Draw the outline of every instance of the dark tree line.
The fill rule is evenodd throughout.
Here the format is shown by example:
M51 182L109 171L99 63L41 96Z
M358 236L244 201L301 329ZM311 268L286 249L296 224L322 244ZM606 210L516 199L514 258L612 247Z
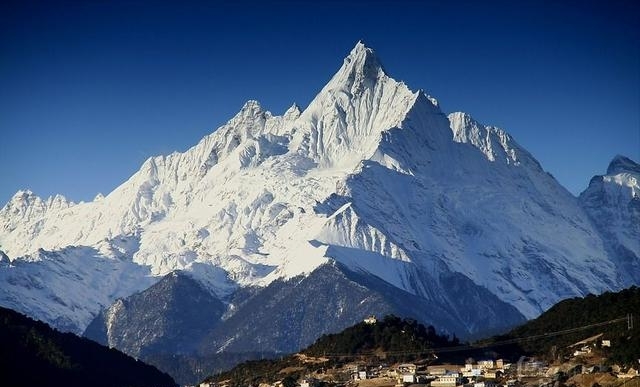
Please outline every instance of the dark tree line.
M0 308L0 385L19 387L23 386L48 385L54 382L59 385L74 386L120 387L125 386L133 387L160 386L172 387L176 385L170 376L159 371L155 368L134 359L114 349L110 349L91 341L69 333L62 333L41 322L29 318L9 309Z

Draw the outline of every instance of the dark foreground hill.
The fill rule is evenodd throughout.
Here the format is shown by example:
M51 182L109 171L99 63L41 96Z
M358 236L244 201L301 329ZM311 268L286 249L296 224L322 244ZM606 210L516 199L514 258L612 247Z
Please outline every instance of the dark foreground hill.
M33 320L9 309L0 307L0 385L16 387L25 386L50 385L108 387L125 386L134 387L155 386L159 387L163 386L172 387L176 385L172 378L153 367L132 358L114 349L109 349L87 339L81 338L69 333L61 333L38 321Z

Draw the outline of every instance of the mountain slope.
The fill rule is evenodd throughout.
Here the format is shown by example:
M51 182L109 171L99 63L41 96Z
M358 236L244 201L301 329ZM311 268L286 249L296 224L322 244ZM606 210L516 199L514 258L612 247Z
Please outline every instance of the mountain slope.
M220 319L226 308L222 302L214 297L198 283L179 271L168 275L157 283L144 291L133 295L123 300L119 300L97 316L87 328L83 335L105 345L118 348L132 356L144 358L147 353L176 354L192 353L210 330Z
M361 321L336 333L322 336L299 353L276 360L265 360L245 362L227 371L208 376L204 381L215 382L227 381L230 386L237 386L251 384L271 383L291 377L294 381L307 376L321 369L339 369L349 361L375 353L387 363L405 360L410 357L407 353L422 354L426 357L430 356L435 348L450 348L459 344L457 339L444 335L438 335L433 325L427 327L411 319L404 319L391 315L386 315L372 325ZM339 354L341 356L325 356Z
M5 254L0 254L0 305L14 308L28 315L40 318L60 330L81 333L80 327L86 326L102 308L108 306L116 299L144 289L153 283L154 279L150 278L148 268L135 264L125 257L104 255L101 251L105 245L101 243L94 247L80 246L70 246L53 251L40 250L11 261Z
M621 282L631 285L640 283L640 165L632 160L623 156L616 156L608 166L606 175L596 176L592 179L587 189L581 193L579 199L581 205L589 215L603 237L610 255L619 268L619 274Z
M521 352L541 356L561 357L570 354L576 349L570 345L582 340L603 333L602 339L610 340L612 344L611 348L604 351L610 363L635 364L640 356L640 327L636 324L637 312L640 308L640 288L635 286L616 292L606 292L600 295L590 295L563 300L535 319L528 322L495 339L499 341L534 336L537 340L521 340L518 348ZM572 329L576 331L555 336L543 337L551 333L564 331ZM626 318L630 314L634 315L631 330ZM600 323L612 322L606 325Z
M435 99L391 78L371 49L358 42L335 75L302 112L295 104L281 116L271 114L254 101L247 102L235 117L187 151L148 159L138 172L111 193L88 203L72 204L60 198L44 201L27 192L19 192L0 212L0 249L6 253L0 265L0 303L39 317L63 329L82 332L101 311L114 303L130 302L121 322L131 330L117 336L141 337L141 319L129 325L125 319L150 310L162 321L180 308L175 304L161 312L141 292L174 271L184 271L210 295L218 317L220 301L226 309L214 326L211 340L215 349L242 351L264 342L266 351L290 351L343 324L359 320L370 304L358 304L373 294L392 310L418 314L419 319L462 336L507 326L538 315L560 299L619 288L627 284L602 234L577 200L542 169L538 162L503 130L480 124L464 113L444 114ZM249 305L277 323L266 333L251 325L225 323L250 314ZM350 306L335 326L314 321L322 312L340 310L342 301ZM166 328L171 325L167 319L153 340L178 350ZM326 306L309 308L317 294L304 290L316 288L326 293ZM344 286L328 287L326 277L331 266L339 280ZM117 322L105 325L103 333L112 338ZM402 302L410 299L424 311L409 310ZM284 330L292 328L295 334L291 340L284 340ZM283 301L276 306L268 301L277 295ZM132 351L143 350L113 341Z
M116 302L89 325L84 335L105 345L114 346L132 355L137 356L167 372L174 370L175 357L168 355L177 354L196 359L208 359L204 366L201 361L188 363L193 365L188 373L182 366L180 377L173 375L181 383L193 383L202 377L201 371L212 373L223 371L230 365L225 360L232 356L239 360L290 353L311 344L320 333L337 332L361 320L362 316L392 314L406 316L447 327L446 333L466 332L468 328L461 322L473 319L478 329L489 327L504 330L524 320L515 308L504 303L484 289L478 287L462 276L451 274L449 278L442 278L442 282L463 296L454 305L442 304L437 300L425 299L399 289L378 278L351 271L339 263L322 265L309 275L274 281L263 289L246 289L235 294L232 302L234 311L221 318L206 318L217 309L192 306L194 298L208 300L201 304L216 303L214 297L202 291L180 292L158 288L194 286L193 281L184 275L171 274L146 291ZM171 322L171 330L166 326L160 329L155 326Z
M176 386L169 376L148 365L133 359L115 350L103 347L91 341L77 337L69 333L64 334L54 330L42 322L36 321L8 309L0 308L0 371L0 383L9 386L31 386L44 383L49 384L53 381L56 385L77 386L85 386L89 380L96 386Z

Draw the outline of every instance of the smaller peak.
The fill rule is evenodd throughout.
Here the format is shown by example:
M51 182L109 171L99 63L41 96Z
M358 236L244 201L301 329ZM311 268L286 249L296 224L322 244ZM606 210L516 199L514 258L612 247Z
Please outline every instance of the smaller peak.
M58 209L67 208L72 205L73 205L73 203L69 201L66 197L60 194L56 194L55 196L50 196L46 202L46 204L47 208L52 209Z
M301 114L301 110L299 106L295 103L293 103L292 106L287 109L284 114L283 117L288 120L293 120L297 119L300 115Z
M20 213L24 214L25 210L30 207L43 207L47 204L38 196L31 191L32 190L20 190L15 193L3 209L8 208L20 209Z
M55 194L54 196L50 196L48 200L48 202L53 203L68 203L68 202L67 198L63 195L59 194Z
M240 111L242 112L247 111L257 111L262 112L262 107L258 101L256 100L248 100L243 106Z
M434 107L439 108L440 108L439 101L434 97L426 93L423 89L419 89L418 93L429 101Z
M101 193L99 193L94 197L93 201L100 201L104 200L105 196Z
M33 199L40 198L30 190L28 189L24 189L26 190L19 190L15 193L11 199L12 202L21 201L28 201Z
M19 190L15 193L13 197L20 197L31 196L35 196L35 195L32 191L28 189L23 189L25 190Z
M481 124L468 113L464 112L453 112L448 114L448 118L452 126L461 127L471 126L475 125L478 126Z
M254 120L257 118L261 118L263 119L271 115L270 113L264 110L259 102L255 100L248 100L232 120L241 120L239 121L248 120Z
M616 155L612 160L609 165L607 169L607 174L612 175L622 173L635 173L640 174L640 165L632 160L624 156L620 155Z

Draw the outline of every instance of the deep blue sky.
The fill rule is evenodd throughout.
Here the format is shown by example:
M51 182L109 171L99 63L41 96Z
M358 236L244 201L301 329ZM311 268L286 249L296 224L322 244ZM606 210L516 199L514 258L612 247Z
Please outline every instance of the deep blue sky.
M594 174L603 174L613 155L622 153L640 162L640 12L634 1L442 1L438 2L336 1L219 2L101 1L4 1L0 5L0 207L19 189L29 188L42 197L60 193L75 201L90 200L99 192L106 194L127 179L150 156L185 150L232 117L248 99L256 99L275 114L282 114L294 101L305 107L338 68L359 39L375 50L391 76L436 97L445 112L464 110L483 123L503 127L573 194L581 192Z

